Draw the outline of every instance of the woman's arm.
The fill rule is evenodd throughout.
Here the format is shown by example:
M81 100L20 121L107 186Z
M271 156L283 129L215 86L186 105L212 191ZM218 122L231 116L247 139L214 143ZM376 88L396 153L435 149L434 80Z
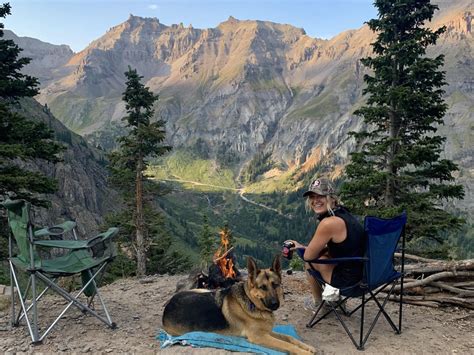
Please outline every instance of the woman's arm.
M306 248L304 256L304 260L311 260L320 257L322 253L326 247L328 242L334 238L339 242L342 237L344 240L347 234L346 227L344 222L341 218L333 216L323 219L319 224L312 239L309 244Z

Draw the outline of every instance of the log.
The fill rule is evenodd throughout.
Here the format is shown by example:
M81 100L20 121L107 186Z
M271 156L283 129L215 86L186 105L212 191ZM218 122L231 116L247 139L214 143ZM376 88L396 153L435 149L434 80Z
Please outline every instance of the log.
M465 287L467 288L474 287L474 281L464 281L466 282L461 282L455 283L451 286L455 287Z
M424 306L434 308L439 308L440 306L440 304L436 302L428 301L407 300L406 301L404 296L403 303L410 304L418 306ZM393 299L390 300L395 301L397 301L398 303L398 298L397 300Z
M410 254L406 254L405 252L405 259L421 262L431 263L432 262L436 262L441 261L436 259L431 259L418 256ZM395 257L400 258L402 257L402 253L394 253Z
M213 259L213 262L216 263L218 263L216 262L226 257L234 248L235 247L232 247L230 248L223 254L219 257L215 259Z
M470 270L474 270L474 259L466 259L468 260L454 261L438 261L431 263L412 264L406 265L404 269L405 273L410 275L415 274L422 274L440 272L445 271Z
M443 271L445 272L440 272L429 276L423 279L414 282L404 283L404 289L407 289L415 287L427 285L434 281L451 277L457 277L461 276L470 277L474 277L474 271L458 271L460 272L452 271ZM396 285L393 291L399 291L401 285Z
M451 296L441 295L431 295L429 296L403 296L403 302L406 303L416 302L420 302L420 305L425 305L421 302L436 302L441 306L454 305L470 309L474 309L474 298L468 298L468 299ZM391 295L390 300L399 301L399 296L395 296Z
M407 289L404 288L404 293L409 294L422 295L431 294L435 294L440 292L440 288L436 287L426 286L420 286L416 287Z
M457 297L474 297L474 291L465 290L460 288L454 287L446 283L437 281L433 281L435 282L431 282L431 285L448 291L457 294Z

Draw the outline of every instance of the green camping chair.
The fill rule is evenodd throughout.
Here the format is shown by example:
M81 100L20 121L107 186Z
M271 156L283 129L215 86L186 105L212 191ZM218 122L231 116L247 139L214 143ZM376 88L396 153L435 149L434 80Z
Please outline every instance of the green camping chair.
M71 221L34 231L32 222L30 218L30 204L23 200L7 200L1 204L7 209L9 226L12 232L9 239L9 258L11 285L16 287L21 308L17 314L15 307L15 297L12 291L12 326L18 326L21 320L25 319L33 343L41 343L70 307L74 305L84 313L88 313L94 316L113 329L117 326L111 319L104 302L97 287L96 280L98 276L102 276L106 267L116 255L116 251L111 239L118 233L118 228L111 228L107 231L87 240L78 240L75 228L77 223ZM38 303L41 298L50 288L69 302L53 322L40 335L38 320ZM59 286L56 281L62 277L72 276L80 273L82 277L82 287L73 295ZM64 253L49 258L41 257L43 249L60 248ZM18 275L19 269L27 274L28 280L26 287L22 290ZM102 312L105 316L98 314L93 308L93 301L96 295L102 305ZM38 294L38 279L45 285L44 290ZM16 257L13 253L12 234L17 246ZM78 298L83 294L89 298L87 302L82 303ZM72 235L74 240L65 240L61 238L67 233ZM31 289L31 300L26 299Z

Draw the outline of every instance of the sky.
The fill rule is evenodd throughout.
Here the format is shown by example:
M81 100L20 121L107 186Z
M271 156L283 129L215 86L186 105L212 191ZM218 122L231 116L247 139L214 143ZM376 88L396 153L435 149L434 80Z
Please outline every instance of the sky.
M69 45L73 51L77 52L85 48L89 43L103 35L109 29L127 20L130 14L145 17L157 17L163 25L178 24L182 22L186 27L191 24L195 28L212 28L232 16L240 20L262 20L289 24L304 29L309 36L328 39L345 30L359 28L366 21L377 16L372 0L4 0L0 3L10 2L12 15L3 20L6 29L12 30L19 36L33 37L49 43Z

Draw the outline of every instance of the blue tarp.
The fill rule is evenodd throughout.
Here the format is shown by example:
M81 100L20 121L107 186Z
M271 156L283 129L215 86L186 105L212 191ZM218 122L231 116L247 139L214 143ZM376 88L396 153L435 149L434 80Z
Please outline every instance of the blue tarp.
M238 352L250 352L258 354L279 355L285 354L285 353L274 350L248 342L246 338L240 337L223 335L207 332L191 332L178 336L172 336L160 329L156 338L160 343L160 348L165 348L174 344L187 345L195 347L210 347L223 349ZM293 325L278 325L273 328L273 331L295 337L296 339L300 339Z

